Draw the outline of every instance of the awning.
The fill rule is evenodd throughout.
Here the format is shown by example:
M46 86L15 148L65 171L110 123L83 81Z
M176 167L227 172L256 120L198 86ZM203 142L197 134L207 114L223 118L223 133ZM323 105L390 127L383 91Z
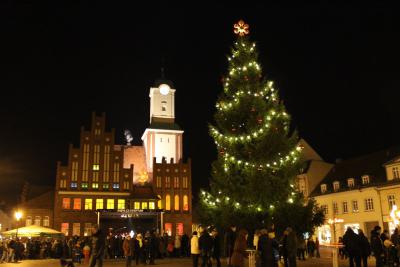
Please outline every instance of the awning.
M18 237L34 237L47 236L62 235L62 233L53 229L45 227L43 227L35 225L31 225L31 226L22 227L17 229L13 229L8 231L2 232L2 235L7 236L13 236L18 235Z

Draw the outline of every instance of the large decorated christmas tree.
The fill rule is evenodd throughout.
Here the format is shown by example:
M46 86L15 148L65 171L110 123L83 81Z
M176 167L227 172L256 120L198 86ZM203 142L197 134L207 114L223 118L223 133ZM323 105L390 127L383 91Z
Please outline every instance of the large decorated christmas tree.
M216 103L215 123L210 126L210 133L214 140L218 151L218 159L213 163L210 190L201 192L201 204L200 213L202 218L205 222L223 227L232 224L252 230L274 224L278 231L290 225L300 232L307 232L312 231L313 226L320 223L323 217L313 201L306 201L302 195L296 192L294 179L298 173L301 148L298 144L298 134L290 128L290 116L285 109L272 80L264 79L261 66L258 62L258 54L256 44L250 40L248 26L242 20L233 26L237 37L228 60L229 64L227 76L223 79L223 90Z

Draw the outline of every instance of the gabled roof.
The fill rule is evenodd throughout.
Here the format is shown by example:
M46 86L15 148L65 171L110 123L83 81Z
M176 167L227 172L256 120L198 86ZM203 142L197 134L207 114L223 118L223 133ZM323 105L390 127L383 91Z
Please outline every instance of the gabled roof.
M335 165L327 175L314 190L311 195L313 196L321 194L320 187L321 184L327 184L327 193L330 193L332 188L332 183L335 181L339 181L341 189L347 188L347 178L355 178L355 187L363 186L361 183L361 177L364 175L370 175L370 184L366 185L365 187L378 185L387 182L384 164L396 157L400 156L400 147L393 147L391 148L342 161L335 164Z
M389 165L395 163L399 163L400 161L400 156L398 156L389 161L383 164L384 166Z

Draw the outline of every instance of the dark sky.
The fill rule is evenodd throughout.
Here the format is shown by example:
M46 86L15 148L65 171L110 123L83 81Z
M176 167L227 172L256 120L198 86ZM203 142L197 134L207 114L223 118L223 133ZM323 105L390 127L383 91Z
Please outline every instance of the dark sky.
M110 2L106 5L60 3L45 5L40 3L15 5L10 2L0 5L0 86L1 90L0 115L0 196L18 195L23 179L40 184L54 184L56 160L66 161L68 143L78 144L80 125L89 126L91 111L106 112L109 127L116 128L118 142L123 142L123 129L131 129L137 145L149 119L148 89L159 75L163 57L166 76L174 82L176 89L176 120L185 130L184 156L193 158L193 175L195 190L207 184L211 160L216 156L214 145L208 134L207 123L211 121L217 94L222 91L221 78L225 73L227 65L226 56L235 37L232 33L232 24L242 17L250 25L251 37L257 42L264 74L274 80L300 134L328 161L349 157L399 144L400 92L400 19L396 8L377 4L368 6L334 5L320 4L291 7L271 5L245 6L216 4L200 7L174 7L156 3L149 7L139 7L133 0L131 5L120 5Z

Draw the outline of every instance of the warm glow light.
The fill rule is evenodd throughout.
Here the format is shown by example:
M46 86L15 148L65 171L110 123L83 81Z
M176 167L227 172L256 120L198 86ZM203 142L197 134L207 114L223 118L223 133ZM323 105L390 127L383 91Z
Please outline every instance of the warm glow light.
M249 25L244 23L244 22L245 21L241 20L236 24L234 24L234 33L240 35L238 36L243 36L249 34Z
M169 85L165 84L161 84L159 87L160 93L163 95L167 95L169 93L170 87Z
M22 212L18 211L15 212L15 217L17 220L18 222L22 217Z

